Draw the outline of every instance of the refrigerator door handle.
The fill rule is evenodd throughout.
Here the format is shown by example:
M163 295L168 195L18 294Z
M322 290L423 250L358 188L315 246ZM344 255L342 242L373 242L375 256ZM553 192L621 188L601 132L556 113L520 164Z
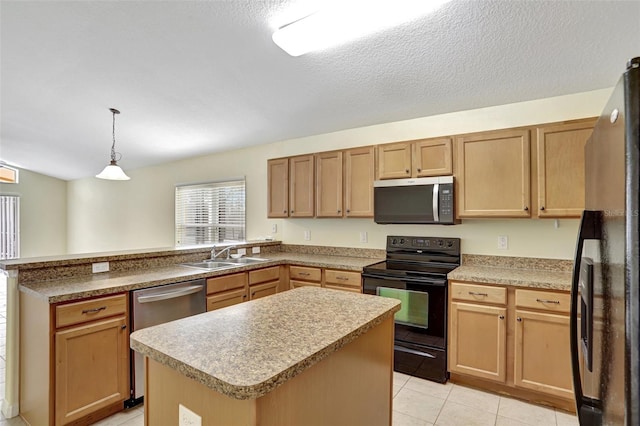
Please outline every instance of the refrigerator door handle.
M582 215L577 240L572 279L571 290L570 325L570 342L573 383L576 406L576 412L581 425L585 425L594 426L602 424L602 411L600 405L600 401L584 396L582 388L582 382L580 373L578 335L578 297L582 254L584 241L591 239L597 240L601 238L600 234L600 212L596 211L585 210Z

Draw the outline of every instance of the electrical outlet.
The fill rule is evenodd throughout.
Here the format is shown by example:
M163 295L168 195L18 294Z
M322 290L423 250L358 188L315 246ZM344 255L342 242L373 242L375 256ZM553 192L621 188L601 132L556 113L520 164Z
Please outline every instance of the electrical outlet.
M271 229L271 233L277 233L277 224L273 224Z
M258 254L262 251L261 250L259 246L255 246L257 247L252 247L252 254Z
M368 241L368 235L366 231L362 232L360 232L360 242L363 243L367 243Z
M183 405L179 403L179 421L178 426L202 426L202 421L201 417Z
M497 248L505 250L508 249L508 236L498 236L498 244Z
M237 254L242 255L246 255L246 248L241 248L237 249Z
M307 241L311 239L310 231L309 230L305 230L304 233L304 240L308 240Z
M108 272L109 270L109 262L99 262L95 263L92 263L92 271L93 273L97 273Z

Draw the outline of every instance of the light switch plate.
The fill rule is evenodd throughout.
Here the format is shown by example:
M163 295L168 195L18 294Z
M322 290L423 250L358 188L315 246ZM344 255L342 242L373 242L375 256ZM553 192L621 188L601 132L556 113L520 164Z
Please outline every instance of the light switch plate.
M272 227L271 232L273 233L277 233L277 224L273 224Z
M504 250L508 249L508 236L498 236L498 244L497 248L500 249Z
M240 248L238 249L237 250L237 254L241 255L245 255L246 253L246 248Z
M360 242L363 243L367 243L368 241L368 235L366 231L362 232L360 232Z
M309 240L311 239L310 232L309 230L305 230L304 233L304 240Z
M202 421L201 417L183 405L179 403L179 426L202 426Z
M109 270L109 262L95 262L97 263L92 263L92 273L97 273L108 272Z

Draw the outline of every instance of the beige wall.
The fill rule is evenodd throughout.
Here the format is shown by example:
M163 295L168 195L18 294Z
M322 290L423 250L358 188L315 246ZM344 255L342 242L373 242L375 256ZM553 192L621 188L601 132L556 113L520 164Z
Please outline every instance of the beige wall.
M369 219L303 219L271 220L266 218L266 160L271 158L396 141L480 131L595 116L599 115L611 92L611 88L591 92L415 119L278 142L265 145L134 170L126 170L132 179L126 182L108 182L90 178L68 182L68 249L70 253L170 246L174 244L174 188L176 184L212 180L230 177L247 176L247 238L254 239L270 235L289 244L306 244L351 247L383 248L388 234L462 237L462 250L466 253L558 258L572 258L578 220L547 220L465 220L461 225L451 226L417 225L378 225ZM508 235L509 249L497 250L497 235ZM368 232L368 243L359 243L359 232ZM304 230L310 230L312 240L304 241ZM272 232L272 225L277 225L277 233Z
M20 258L26 258L62 254L66 252L67 234L67 215L66 208L67 204L66 181L61 180L25 170L19 170L19 184L0 184L0 193L8 195L20 195Z

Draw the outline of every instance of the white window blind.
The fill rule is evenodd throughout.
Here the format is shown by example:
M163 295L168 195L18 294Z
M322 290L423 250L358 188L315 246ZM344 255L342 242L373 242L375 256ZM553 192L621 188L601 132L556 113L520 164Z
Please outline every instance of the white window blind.
M245 240L245 179L240 179L189 185L177 186L175 195L176 245L204 245L227 241L240 241Z
M0 197L0 259L13 259L20 257L19 248L19 196L14 196L4 195Z

